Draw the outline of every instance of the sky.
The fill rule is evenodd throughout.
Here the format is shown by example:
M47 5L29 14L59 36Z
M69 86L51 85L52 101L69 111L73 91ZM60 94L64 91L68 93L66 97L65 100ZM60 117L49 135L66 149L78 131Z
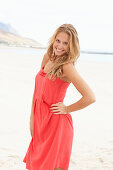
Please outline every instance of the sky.
M113 46L112 48L113 40L113 0L78 0L79 1L73 0L67 0L69 1L63 0L36 0L3 0L5 1L0 0L0 21L7 24L11 24L17 31L21 36L27 37L35 40L39 42L44 46L48 45L49 39L57 28L58 27L63 24L66 23L72 24L77 30L80 43L80 48L84 50L85 49L97 50L102 51L113 51Z

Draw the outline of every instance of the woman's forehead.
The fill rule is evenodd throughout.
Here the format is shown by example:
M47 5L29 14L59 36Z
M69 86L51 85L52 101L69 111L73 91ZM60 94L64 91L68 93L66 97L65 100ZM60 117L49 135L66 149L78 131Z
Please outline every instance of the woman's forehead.
M69 35L65 32L61 32L57 34L56 37L57 38L61 39L65 41L69 41Z

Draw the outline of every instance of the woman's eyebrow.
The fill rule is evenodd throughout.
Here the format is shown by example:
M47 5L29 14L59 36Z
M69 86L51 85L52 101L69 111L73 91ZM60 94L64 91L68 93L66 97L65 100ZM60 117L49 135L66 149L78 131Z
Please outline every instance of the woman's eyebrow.
M64 41L63 43L70 43L68 41ZM55 39L60 41L62 41L58 38Z
M60 39L58 38L55 39L60 41Z
M64 41L64 43L68 43L68 41Z

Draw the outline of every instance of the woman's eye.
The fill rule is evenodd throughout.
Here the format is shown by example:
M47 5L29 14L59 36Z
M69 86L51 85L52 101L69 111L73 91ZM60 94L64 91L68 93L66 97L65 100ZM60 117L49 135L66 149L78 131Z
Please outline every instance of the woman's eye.
M69 43L65 42L64 41L64 45L67 45Z
M61 42L57 39L56 40L57 42Z

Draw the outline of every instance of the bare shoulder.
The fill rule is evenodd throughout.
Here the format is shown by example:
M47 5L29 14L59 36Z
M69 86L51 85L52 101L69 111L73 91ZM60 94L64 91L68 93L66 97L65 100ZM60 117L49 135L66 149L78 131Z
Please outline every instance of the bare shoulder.
M68 79L75 87L81 94L83 96L93 96L92 99L93 97L94 99L94 94L92 90L87 83L81 76L78 72L76 68L73 64L74 63L66 63L68 64L64 64L63 67L63 71L65 75Z
M69 69L73 67L74 69L74 67L73 63L70 62L63 65L63 69L65 72L68 68Z
M42 60L41 67L42 69L43 67L47 62L49 59L49 57L47 53L45 53Z
M66 63L68 64L64 64L63 67L63 72L66 78L75 85L77 85L77 84L82 82L83 81L82 77L81 77L73 63Z
M68 64L64 64L63 67L63 72L66 77L71 80L74 78L77 72L77 71L74 65L72 64L74 63L66 63Z

